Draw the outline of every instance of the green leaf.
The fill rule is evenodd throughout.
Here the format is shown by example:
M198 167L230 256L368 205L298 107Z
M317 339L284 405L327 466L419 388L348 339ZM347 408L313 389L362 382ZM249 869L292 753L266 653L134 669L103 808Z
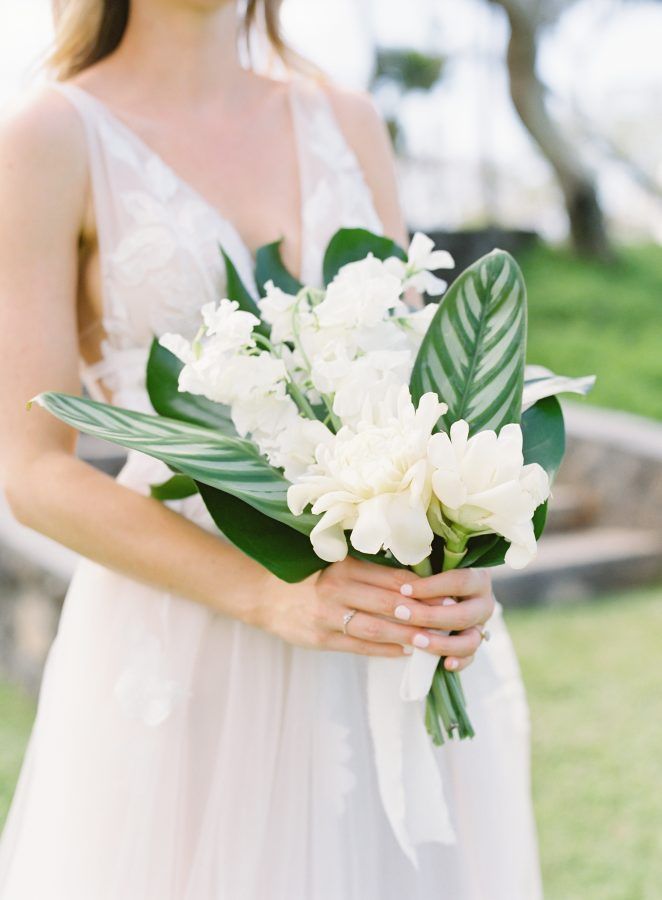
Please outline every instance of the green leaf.
M40 394L36 401L55 416L78 430L154 457L173 467L179 473L233 495L268 516L275 519L308 536L318 518L308 512L296 517L289 510L286 500L289 483L278 470L270 466L250 441L180 421L118 408L84 398L57 393Z
M195 482L188 476L179 474L175 474L171 478L160 484L155 484L150 486L150 493L153 498L163 502L184 499L197 493L198 489Z
M225 294L228 300L236 301L239 305L239 308L256 316L262 323L254 328L255 330L268 337L270 331L267 325L261 321L261 317L259 308L255 300L243 283L231 259L221 247L220 249L225 266L226 274L226 283Z
M344 228L336 232L327 246L323 262L323 274L324 284L328 285L333 279L341 267L351 262L361 260L371 253L377 258L382 260L394 256L406 261L407 257L405 252L399 245L389 238L377 235L367 230L358 228Z
M208 400L207 398L178 390L178 378L183 365L177 357L159 344L158 339L153 339L147 366L147 389L152 406L159 415L217 429L228 435L236 435L236 431L230 417L229 407Z
M524 460L526 464L537 462L545 469L552 481L555 477L564 455L565 449L565 430L562 410L558 398L551 396L540 400L524 412L521 423L523 435L523 444Z
M266 293L265 285L270 280L279 288L286 293L296 295L303 286L286 268L281 257L281 249L282 239L263 246L258 249L256 255L256 280L261 297Z
M431 322L414 364L411 380L411 392L416 403L428 391L436 392L449 408L439 425L448 431L455 420L464 419L469 422L472 433L488 429L499 430L504 424L520 422L526 346L526 291L521 272L514 259L507 252L495 250L472 265L454 281Z
M199 490L206 507L219 530L240 550L257 561L280 579L290 583L299 582L328 565L315 554L308 536L299 532L261 512L234 496L199 482Z

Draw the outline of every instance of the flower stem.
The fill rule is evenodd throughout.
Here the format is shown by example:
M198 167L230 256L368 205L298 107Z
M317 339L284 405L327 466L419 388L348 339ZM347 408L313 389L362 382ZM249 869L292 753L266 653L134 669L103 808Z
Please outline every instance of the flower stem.
M426 704L425 722L429 734L436 745L444 744L445 737L452 738L456 736L460 739L473 737L475 733L467 713L464 695L458 673L446 670L442 657L435 672ZM457 567L465 556L467 536L454 533L455 539L448 540L444 549L443 571L448 571ZM433 574L429 558L411 567L414 572L423 578Z

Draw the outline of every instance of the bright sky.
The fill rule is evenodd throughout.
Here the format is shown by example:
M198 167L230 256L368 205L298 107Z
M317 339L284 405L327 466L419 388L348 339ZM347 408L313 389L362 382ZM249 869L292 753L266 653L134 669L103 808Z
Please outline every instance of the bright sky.
M432 96L411 96L399 111L407 126L410 150L415 154L442 159L447 167L484 164L523 174L522 181L533 192L550 176L512 110L502 60L507 32L501 11L482 0L368 0L284 0L284 24L291 42L340 82L353 87L364 87L369 77L374 42L442 51L451 60L442 82ZM647 166L662 158L660 111L662 107L662 71L659 54L662 43L662 3L651 0L622 4L615 0L580 0L545 39L541 55L541 72L556 94L559 115L568 117L572 103L579 104L598 128L620 136L629 150L628 139ZM36 63L50 37L50 0L0 0L0 105L34 77ZM610 169L604 176L609 203L628 190L621 172ZM647 137L653 110L647 107L657 94L657 141ZM552 234L559 231L553 215L544 227Z

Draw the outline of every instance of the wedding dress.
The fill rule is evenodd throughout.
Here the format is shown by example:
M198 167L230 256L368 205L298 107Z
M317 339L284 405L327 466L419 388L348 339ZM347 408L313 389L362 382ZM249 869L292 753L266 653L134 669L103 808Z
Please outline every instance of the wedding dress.
M422 845L416 869L398 845L381 802L366 706L366 661L363 657L301 649L180 597L144 585L83 559L73 578L45 670L36 720L5 830L0 855L0 900L401 900L537 900L541 895L534 823L530 804L528 711L517 663L498 605L490 624L491 638L462 677L477 738L434 750L457 842ZM74 106L84 121L99 242L107 339L100 363L82 374L92 392L102 382L119 406L150 410L143 381L147 349L155 332L195 333L201 305L223 296L224 277L217 244L228 253L245 283L254 290L251 257L234 227L99 100L75 85L53 84ZM289 86L290 106L297 141L302 197L302 281L320 282L322 249L339 226L363 226L379 232L381 226L356 158L342 135L323 89L301 79ZM141 493L169 474L159 462L132 452L118 480ZM171 505L204 527L212 527L198 496Z

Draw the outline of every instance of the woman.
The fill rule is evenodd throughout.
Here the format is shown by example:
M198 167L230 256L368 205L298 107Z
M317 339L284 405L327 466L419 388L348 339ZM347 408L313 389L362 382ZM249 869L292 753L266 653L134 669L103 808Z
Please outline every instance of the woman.
M25 400L45 389L78 392L81 378L93 394L125 406L149 409L142 376L152 333L196 331L199 307L224 295L219 241L250 285L252 250L283 235L285 262L307 282L320 281L321 251L338 226L365 226L404 239L387 136L368 100L298 76L282 82L265 78L239 64L236 4L227 0L129 0L64 0L57 8L56 82L41 87L5 120L0 141L0 326L2 461L6 493L18 519L86 556L74 576L44 676L39 711L4 835L0 860L0 899L9 900L382 900L405 896L422 900L535 900L540 891L528 787L528 724L518 668L485 572L463 571L423 579L356 560L335 564L302 585L286 586L215 534L197 497L166 506L149 499L148 484L163 478L159 463L133 453L116 482L74 458L74 434L39 409L25 415ZM472 661L489 616L492 636L464 677L478 738L438 752L457 842L425 845L415 870L394 839L379 799L364 699L365 657L399 657L422 643L459 671ZM242 32L263 14L272 50L288 59L278 31L278 0L251 0L240 22Z

